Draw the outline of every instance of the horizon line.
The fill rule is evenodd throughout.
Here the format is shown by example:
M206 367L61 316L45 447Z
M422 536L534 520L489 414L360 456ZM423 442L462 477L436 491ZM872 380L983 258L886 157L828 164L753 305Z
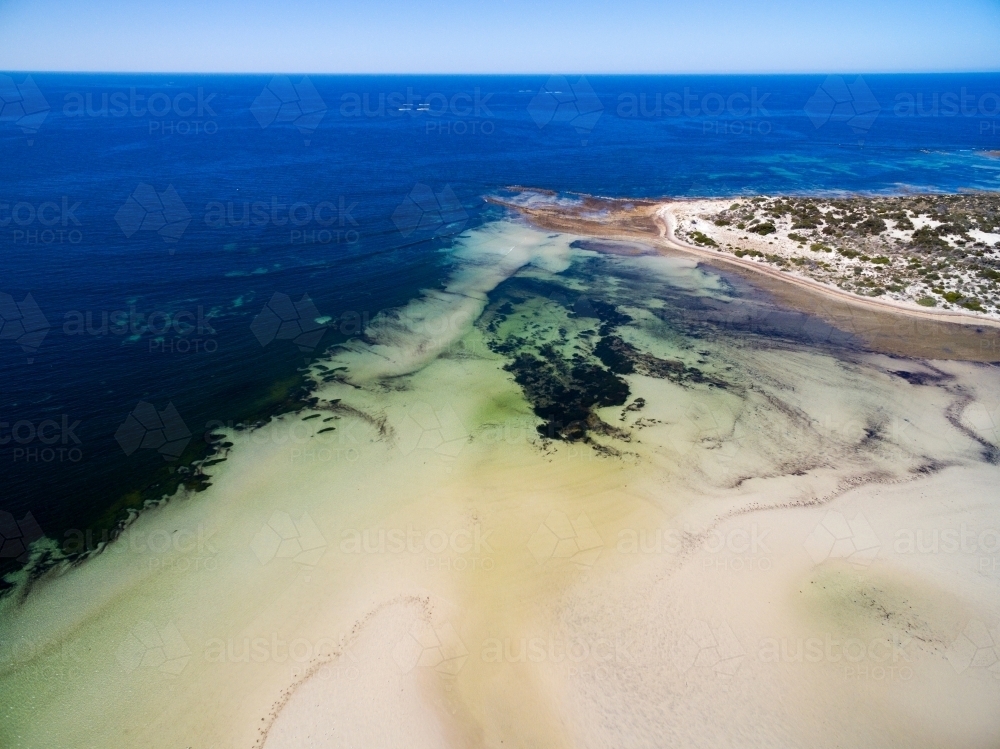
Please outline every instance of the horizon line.
M930 69L924 70L871 70L867 71L847 70L767 71L700 71L646 72L624 71L610 72L550 71L500 72L471 71L451 72L431 71L381 71L377 72L315 71L292 69L229 70L112 70L97 69L88 70L0 68L0 74L16 74L109 75L240 75L251 76L272 75L339 76L487 76L505 77L526 76L592 76L643 76L654 77L679 76L801 76L839 75L843 76L884 75L983 75L1000 74L1000 68L992 70Z

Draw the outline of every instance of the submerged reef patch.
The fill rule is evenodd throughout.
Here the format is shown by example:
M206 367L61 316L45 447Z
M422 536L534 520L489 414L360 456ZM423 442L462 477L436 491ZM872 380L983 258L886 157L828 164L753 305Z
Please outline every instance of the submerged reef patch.
M636 374L670 380L682 385L697 384L726 387L726 382L678 360L663 359L641 350L621 337L618 329L633 322L633 318L612 300L597 298L598 294L610 296L611 291L592 289L586 294L571 287L530 277L515 277L498 287L480 321L490 349L510 360L503 368L512 374L538 417L544 421L536 428L543 437L569 441L586 440L590 432L607 434L614 430L599 418L594 409L625 405L631 393L625 375ZM569 274L567 284L578 281Z

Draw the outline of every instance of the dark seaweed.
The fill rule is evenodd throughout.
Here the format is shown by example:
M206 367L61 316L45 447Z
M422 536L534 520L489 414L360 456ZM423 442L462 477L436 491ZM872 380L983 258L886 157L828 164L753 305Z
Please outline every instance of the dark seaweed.
M619 374L635 373L674 381L680 383L699 383L712 385L718 387L725 387L726 383L722 380L705 374L695 367L688 367L682 361L661 359L650 354L644 353L617 336L605 336L597 345L594 350L595 355L613 372Z
M516 381L523 389L535 413L546 422L538 427L539 433L547 437L572 441L583 439L596 420L592 411L594 407L624 405L629 395L629 388L624 380L602 367L582 361L567 368L564 361L541 359L528 353L521 353L504 368L513 373Z
M923 385L931 383L936 383L940 378L934 375L920 372L900 371L891 371L890 373L904 379L914 385Z
M614 430L593 412L597 408L625 405L630 395L628 384L621 376L635 373L670 380L683 384L700 383L722 387L727 384L679 361L661 359L641 351L615 334L618 327L632 322L633 318L611 303L583 295L574 295L563 287L533 279L515 278L499 287L492 295L493 305L484 316L483 324L486 331L496 335L499 321L513 315L519 302L511 293L512 287L561 306L570 319L595 318L600 321L599 331L589 328L576 334L572 341L567 326L543 327L529 319L520 334L488 340L489 349L511 360L504 369L513 374L537 416L544 420L537 430L545 437L569 441L586 440L589 432L609 435ZM538 341L541 334L558 336L555 343Z

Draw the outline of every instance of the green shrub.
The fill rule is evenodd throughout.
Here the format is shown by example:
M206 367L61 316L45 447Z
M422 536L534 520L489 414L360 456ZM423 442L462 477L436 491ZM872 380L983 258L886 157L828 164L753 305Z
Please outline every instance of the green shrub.
M764 222L748 228L748 231L762 235L767 235L775 233L776 229L773 223L769 222Z
M950 247L948 243L942 239L931 228L924 227L913 232L911 243L913 246L928 249L947 249Z
M695 243L702 246L707 246L718 247L717 243L711 238L699 231L691 231L691 236Z
M877 235L882 233L887 230L887 225L883 219L876 217L872 217L860 222L857 227L859 231L866 234L873 235Z

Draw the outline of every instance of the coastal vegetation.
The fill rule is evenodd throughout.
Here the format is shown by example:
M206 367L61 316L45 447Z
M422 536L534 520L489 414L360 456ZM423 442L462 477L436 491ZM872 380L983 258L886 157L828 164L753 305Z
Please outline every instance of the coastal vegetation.
M693 244L798 273L860 295L881 297L932 307L953 308L1000 317L1000 196L988 192L951 195L919 195L884 197L854 196L839 198L803 197L757 197L732 201L697 201L676 206L679 237Z

